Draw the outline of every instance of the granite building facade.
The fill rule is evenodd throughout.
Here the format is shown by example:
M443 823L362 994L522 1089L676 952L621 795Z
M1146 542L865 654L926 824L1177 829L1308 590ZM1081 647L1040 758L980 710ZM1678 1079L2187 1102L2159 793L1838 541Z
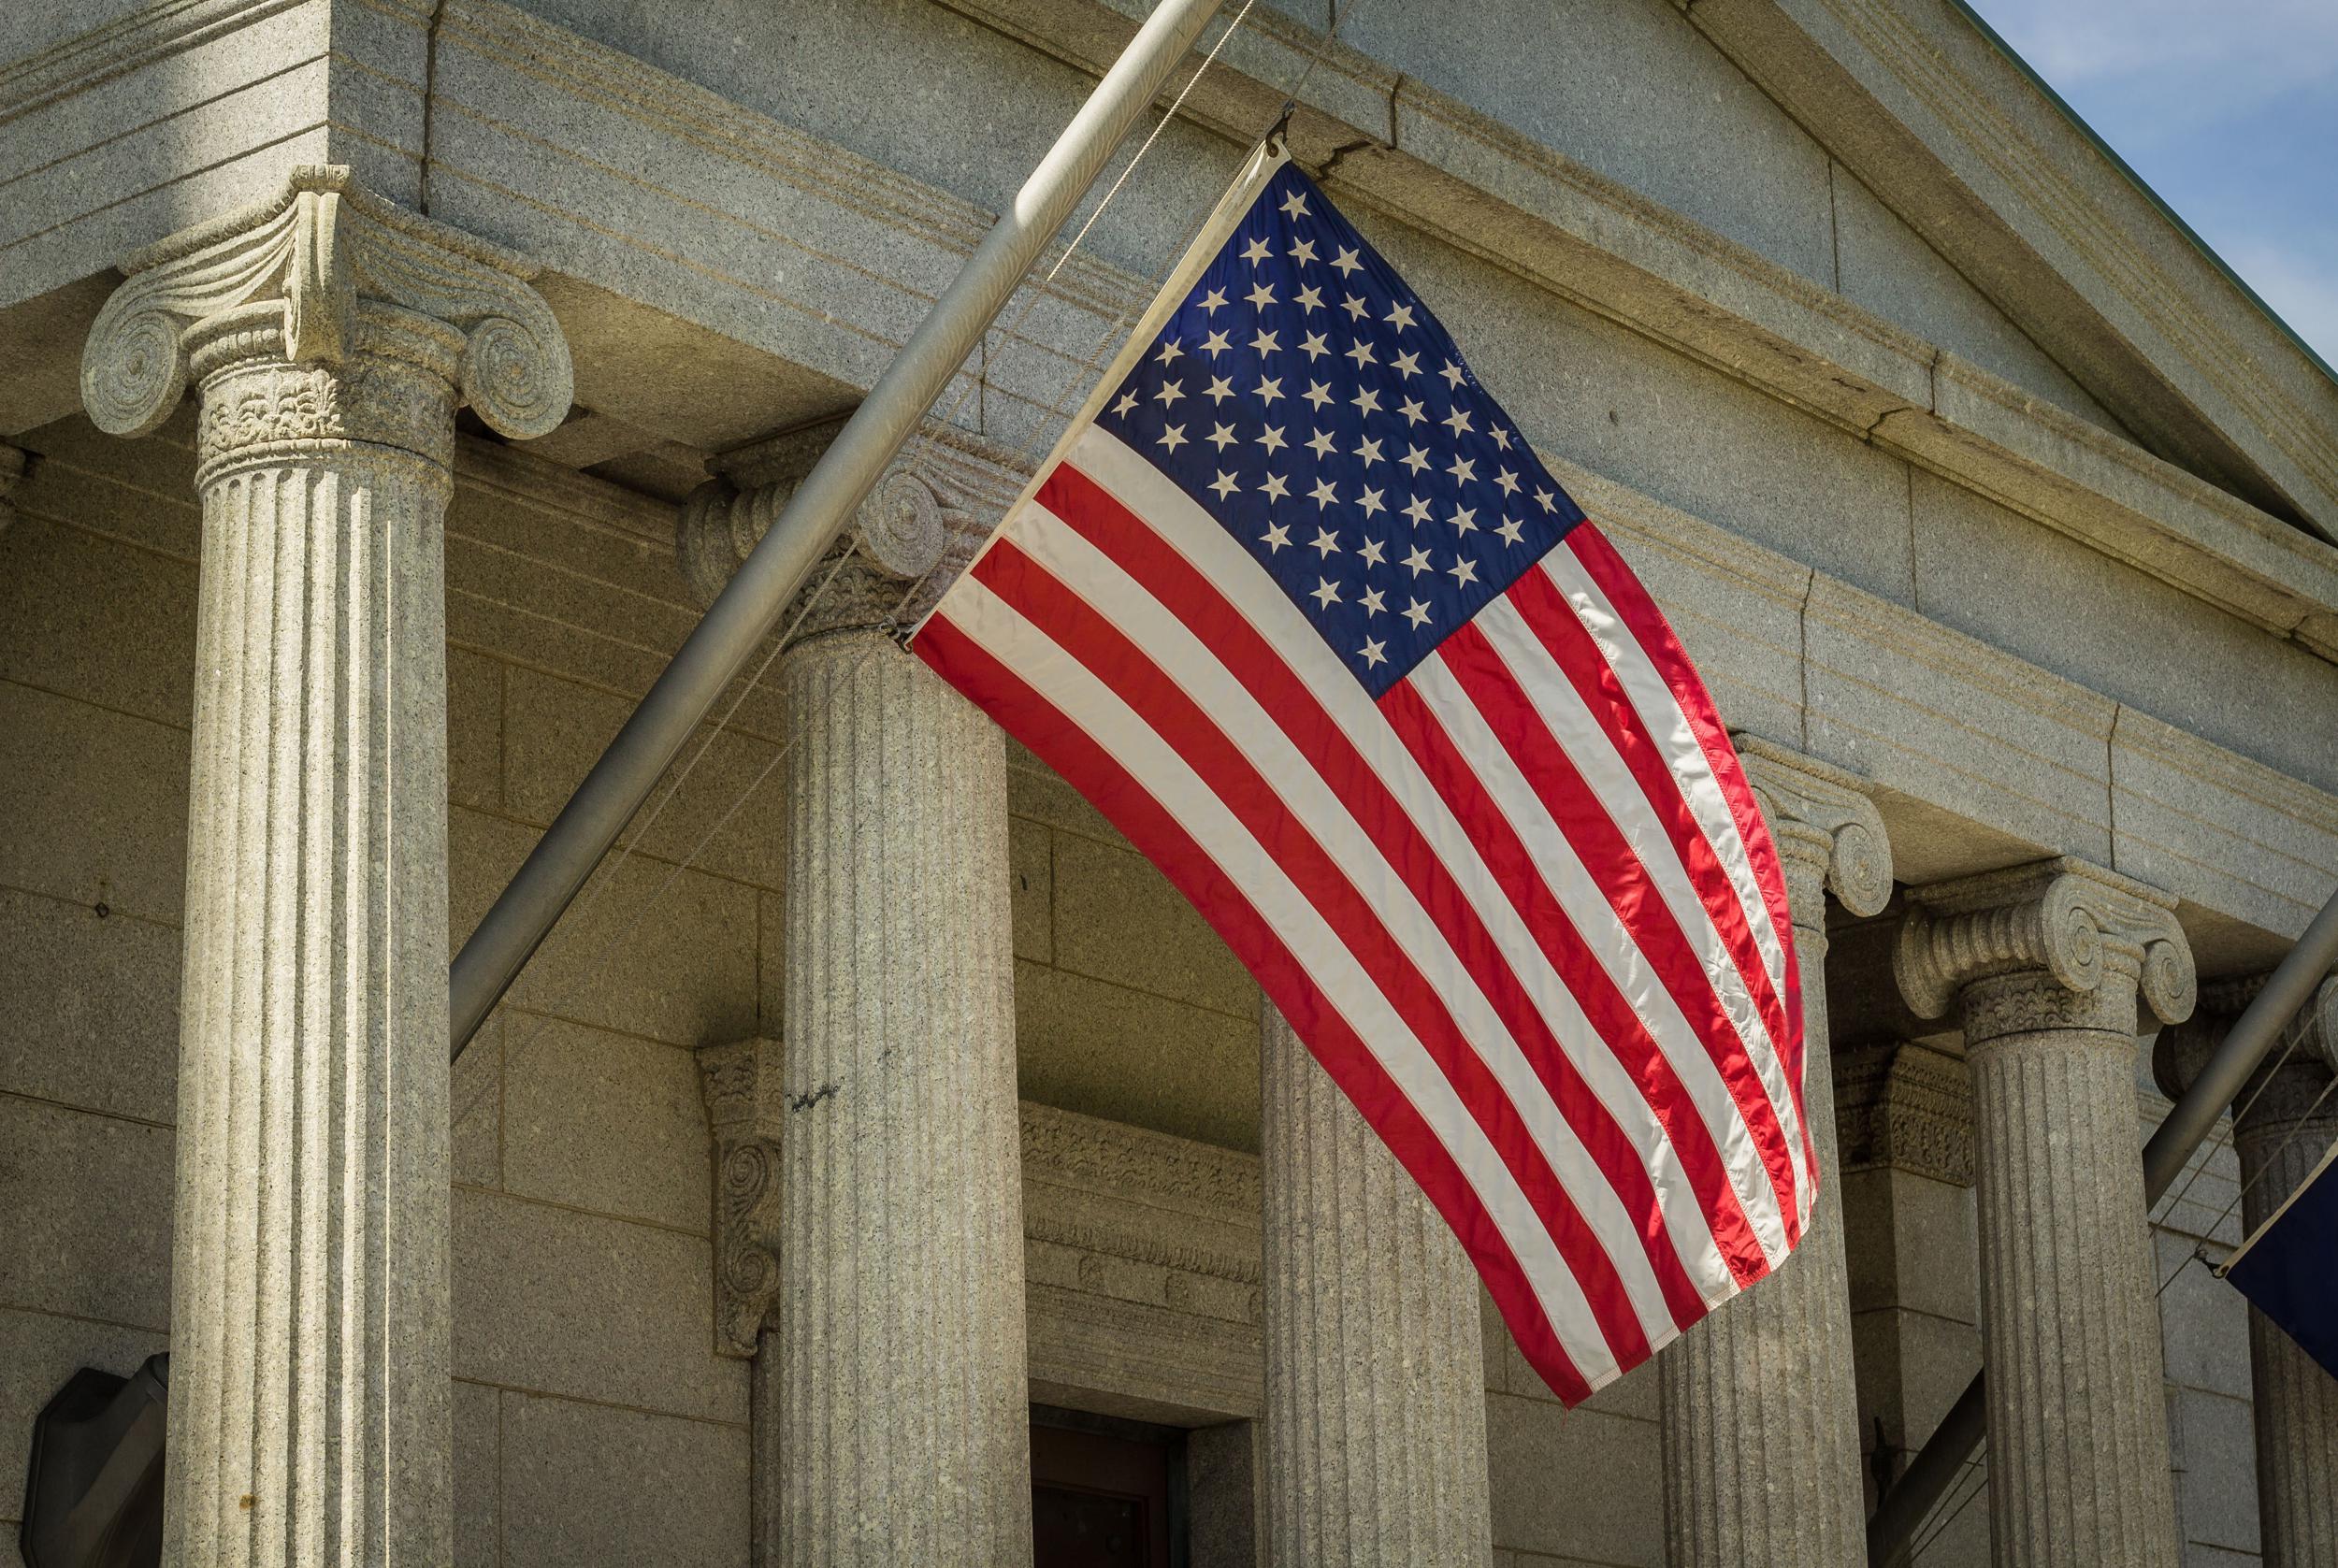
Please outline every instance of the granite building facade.
M787 641L451 1071L444 965L738 560L1131 32L1142 1L79 0L0 20L0 1464L20 1474L33 1413L72 1370L174 1350L172 1526L183 1562L1041 1562L1132 1498L1190 1563L1859 1564L1872 1500L1985 1359L1991 1446L1922 1538L1921 1565L2338 1561L2338 1392L2190 1258L2233 1240L2337 1124L2338 992L2325 987L2258 1110L2147 1216L2136 1150L2338 874L2338 383L1950 0L1361 0L1328 46L1324 0L1259 4L1053 284L1017 301L883 485ZM1641 571L1711 683L1783 852L1804 971L1825 1199L1803 1256L1644 1368L1570 1414L1526 1368L1445 1234L1198 918L1090 808L896 649L905 539L964 554L1016 491L1160 268L1298 81L1293 152L1438 311L1548 462Z

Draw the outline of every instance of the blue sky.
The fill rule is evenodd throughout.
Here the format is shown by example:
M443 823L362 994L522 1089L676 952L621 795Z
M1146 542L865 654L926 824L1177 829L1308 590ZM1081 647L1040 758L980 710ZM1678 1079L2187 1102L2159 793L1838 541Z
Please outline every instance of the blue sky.
M1967 0L2131 167L2327 362L2338 366L2338 0Z

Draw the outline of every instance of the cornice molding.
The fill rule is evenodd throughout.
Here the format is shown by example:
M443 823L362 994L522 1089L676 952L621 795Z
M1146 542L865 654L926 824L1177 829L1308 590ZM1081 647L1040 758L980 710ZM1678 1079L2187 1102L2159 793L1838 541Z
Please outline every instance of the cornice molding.
M161 0L115 22L77 36L0 67L0 125L110 80L300 5L309 0Z
M1899 143L1914 145L1939 188L1909 213L1912 223L1968 274L2046 269L2089 312L2104 339L2140 331L2142 362L2192 409L2192 417L2244 461L2260 462L2326 529L2338 525L2338 446L2329 415L2338 392L2291 340L1992 44L1948 7L1912 8L1887 0L1743 0L1684 7L1690 21L1780 102L1836 156L1887 196L1901 183L1882 141L1849 134L1841 120L1858 100L1899 127ZM2028 253L2021 263L1995 253L1990 266L1975 266L1978 234L1948 214L1968 204ZM2022 324L2043 341L2055 336L2034 319ZM2197 407L2202 399L2225 405L2215 413Z

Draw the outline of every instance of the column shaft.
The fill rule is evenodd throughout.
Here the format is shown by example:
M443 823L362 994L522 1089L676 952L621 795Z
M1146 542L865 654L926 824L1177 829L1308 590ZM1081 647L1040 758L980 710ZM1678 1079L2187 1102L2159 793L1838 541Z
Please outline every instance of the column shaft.
M2167 895L2068 856L1916 890L1895 960L1902 990L1919 1014L1957 1014L1973 1079L1982 1325L1987 1378L1988 1468L1994 1559L2000 1568L2042 1568L2077 1562L2173 1568L2176 1546L2159 1331L2135 1120L2134 1080L2139 997L2164 1024L2188 1017L2197 993L2188 948Z
M1971 1045L1978 1162L1977 1190L1995 1561L2007 1567L2083 1561L2153 1566L2175 1562L2161 1362L2136 1133L2133 1036L2095 1030L2034 1030L2009 1034Z
M1667 1563L1673 1568L1735 1568L1739 1564L1798 1568L1858 1568L1865 1559L1862 1486L1824 980L1825 929L1797 924L1796 933L1804 1002L1804 1112L1823 1176L1809 1230L1784 1266L1717 1309L1658 1358Z
M2249 1321L2261 1547L2265 1568L2319 1568L2338 1561L2338 1382L2279 1328L2252 1307ZM2251 1185L2244 1202L2244 1223L2251 1233L2302 1183L2338 1137L2338 1096L2332 1096L2309 1116L2305 1113L2331 1080L2319 1064L2292 1066L2294 1086L2277 1083L2241 1129L2236 1141L2243 1182Z
M788 721L783 1223L779 1446L785 1459L779 1548L788 1564L1028 1563L1031 1537L1022 1250L1003 738L986 719L875 631L835 631L791 649L782 669Z
M458 397L515 439L547 434L571 406L567 344L519 257L381 201L339 166L300 165L270 198L137 252L89 330L80 374L83 403L101 430L136 437L161 427L192 382L200 386L196 477L204 510L193 726L164 1557L171 1564L438 1564L450 1560L447 785L443 540Z
M415 331L398 349L438 348L442 375L382 353L359 352L345 371L283 365L260 333L223 335L203 388L203 524L186 910L166 1561L193 1564L444 1562L449 1555L446 806L442 521L450 482L443 462L372 442L303 438L302 409L388 392L437 409L451 441L456 333L452 347Z
M1273 1563L1443 1568L1488 1561L1490 1531L1479 1291L1474 1269L1441 1217L1272 1006L1264 1004L1262 1042L1268 1537Z
M1740 738L1743 759L1785 872L1803 1007L1803 1115L1819 1165L1820 1186L1808 1231L1782 1267L1710 1315L1658 1358L1666 1532L1671 1568L1860 1568L1865 1559L1859 1450L1825 976L1826 891L1831 885L1855 913L1876 913L1891 893L1889 850L1880 815L1849 774L1750 738Z

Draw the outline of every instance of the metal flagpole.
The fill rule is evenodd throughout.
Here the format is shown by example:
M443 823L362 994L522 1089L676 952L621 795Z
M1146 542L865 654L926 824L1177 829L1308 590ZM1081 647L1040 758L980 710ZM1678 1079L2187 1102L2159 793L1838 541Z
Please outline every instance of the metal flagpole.
M1162 0L725 587L455 957L451 970L452 1051L460 1053L640 808L714 701L770 634L820 558L1004 306L1222 0Z
M2142 1156L2147 1208L2160 1199L2277 1041L2282 1030L2338 963L2338 895L2334 893L2229 1031L2213 1057L2147 1142ZM1912 1541L1915 1531L1963 1473L1968 1460L1985 1436L1985 1373L1978 1374L1882 1500L1868 1526L1869 1568L1890 1568Z

